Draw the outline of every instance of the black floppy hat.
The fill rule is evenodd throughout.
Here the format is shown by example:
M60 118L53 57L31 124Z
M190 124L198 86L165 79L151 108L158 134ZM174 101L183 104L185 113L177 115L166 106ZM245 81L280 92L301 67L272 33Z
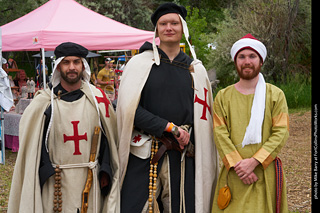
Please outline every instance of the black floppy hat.
M85 58L88 54L88 49L78 44L71 42L64 42L57 46L54 52L54 53L56 57L57 58L69 56L75 56Z
M187 15L187 11L185 7L177 5L177 4L169 2L170 3L165 3L160 5L152 15L151 18L151 20L154 26L156 26L156 24L159 18L164 15L170 13L175 13L180 14L184 21Z

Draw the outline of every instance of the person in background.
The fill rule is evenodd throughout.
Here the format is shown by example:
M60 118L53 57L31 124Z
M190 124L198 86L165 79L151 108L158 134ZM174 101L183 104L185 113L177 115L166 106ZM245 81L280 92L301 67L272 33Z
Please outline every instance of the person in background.
M16 72L15 79L14 77L13 81L16 87L18 92L18 96L22 94L22 90L25 90L26 92L25 88L27 85L27 78L26 74L24 70L19 70L19 72Z
M18 67L16 61L10 56L7 63L7 67L5 68L12 69L18 69Z
M115 72L113 66L113 64L114 60L109 59L111 58L106 58L105 61L105 67L99 71L99 72L97 76L97 83L101 89L105 91L111 101L115 100L114 99L114 97L115 89L114 91L115 77Z
M42 62L43 63L42 59L41 59L39 64L37 65L36 70L36 83L37 87L44 87L42 86L43 82L43 66ZM46 64L45 66L45 70L44 68L45 72L46 80L47 84L49 82L48 73L48 68Z
M27 86L27 77L25 71L25 70L20 69L19 74L19 80L18 80L15 82L17 87L18 85L20 89L20 91L23 86Z

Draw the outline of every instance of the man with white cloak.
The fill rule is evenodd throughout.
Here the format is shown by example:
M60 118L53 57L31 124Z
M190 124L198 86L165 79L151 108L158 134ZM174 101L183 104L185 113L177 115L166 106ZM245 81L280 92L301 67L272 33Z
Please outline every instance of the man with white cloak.
M155 28L155 35L152 43L146 42L140 49L140 54L132 58L128 63L125 69L120 86L117 107L117 118L119 141L120 176L121 194L121 212L157 212L158 210L166 212L210 212L218 172L218 159L217 152L213 139L213 130L212 107L213 101L210 84L206 71L201 62L197 59L193 49L188 41L193 58L193 60L180 50L180 41L183 34L188 38L189 34L185 19L187 12L185 8L172 3L165 3L160 5L151 18ZM155 40L157 34L160 39L160 45L156 47Z
M54 51L57 58L53 72L52 83L48 89L39 91L31 103L24 112L20 122L19 133L20 147L13 176L8 208L8 212L102 212L120 212L119 175L119 167L117 151L116 118L113 108L104 92L96 88L88 83L90 76L90 68L85 58L89 51L81 45L70 42L66 42L59 45Z

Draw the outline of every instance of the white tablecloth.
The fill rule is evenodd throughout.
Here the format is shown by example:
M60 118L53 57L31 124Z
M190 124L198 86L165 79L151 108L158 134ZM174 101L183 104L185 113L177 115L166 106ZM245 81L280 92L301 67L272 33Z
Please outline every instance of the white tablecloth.
M19 136L19 123L22 116L23 115L14 112L10 112L8 113L4 113L4 134L6 135Z
M18 113L23 114L24 111L30 103L31 103L32 99L20 99L17 105L16 104L15 112Z

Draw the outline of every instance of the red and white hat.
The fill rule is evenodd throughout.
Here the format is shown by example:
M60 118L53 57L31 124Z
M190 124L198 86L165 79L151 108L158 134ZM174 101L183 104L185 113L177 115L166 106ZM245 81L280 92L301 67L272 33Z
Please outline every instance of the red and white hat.
M235 59L238 53L239 52L244 49L251 49L257 52L262 60L264 62L267 55L267 50L264 44L258 40L249 33L233 44L232 48L231 49L231 56L233 61L235 61Z

